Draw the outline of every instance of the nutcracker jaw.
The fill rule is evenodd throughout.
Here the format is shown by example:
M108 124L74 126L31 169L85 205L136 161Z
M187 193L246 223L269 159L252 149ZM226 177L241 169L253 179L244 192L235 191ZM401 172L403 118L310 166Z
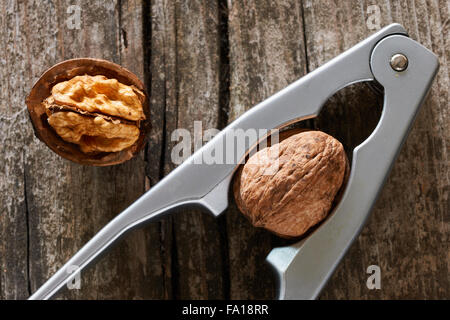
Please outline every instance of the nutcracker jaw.
M385 105L380 122L370 137L354 150L351 175L342 199L332 215L325 223L306 239L292 246L274 249L267 258L276 272L280 283L279 298L295 299L316 297L363 226L378 193L433 79L438 66L436 57L429 51L407 37L404 28L397 24L393 24L381 30L251 109L233 122L102 229L53 276L29 298L32 299L49 299L76 275L66 272L76 266L79 272L89 265L118 239L134 227L153 221L181 206L194 205L205 208L217 217L228 207L228 190L234 172L248 153L264 136L250 136L247 147L241 150L235 145L226 142L228 135L237 130L247 131L261 128L268 130L280 128L297 121L317 116L327 99L342 88L356 82L376 80L385 88ZM232 153L237 162L208 164L204 161L205 155L212 154L215 150L224 150L225 155ZM396 72L390 65L390 58L399 53L405 54L409 61L406 71ZM393 65L401 67L401 59Z
M279 282L278 299L316 299L349 248L360 232L369 215L377 197L396 158L416 116L430 88L439 67L438 59L432 52L406 36L393 34L385 37L375 45L370 58L370 66L374 79L384 87L384 106L380 121L372 134L360 145L354 149L351 174L343 197L327 221L307 238L292 246L273 249L267 258L275 271Z

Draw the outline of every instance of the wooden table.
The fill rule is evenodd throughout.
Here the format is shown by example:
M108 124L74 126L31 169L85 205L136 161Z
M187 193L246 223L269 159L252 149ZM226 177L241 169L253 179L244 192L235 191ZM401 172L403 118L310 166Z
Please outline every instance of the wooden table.
M221 128L254 105L391 22L402 23L411 36L439 56L441 67L436 80L366 226L321 295L322 299L450 298L449 205L449 4L448 0L386 1L340 1L284 0L269 2L250 0L188 1L140 0L90 1L33 1L12 0L0 2L0 299L26 298L33 292L106 223L174 168L170 155L173 145L171 134L176 127L192 130L194 121L202 121L203 129ZM184 210L131 234L94 267L84 273L81 290L67 291L59 297L93 299L164 299L179 298L202 299L261 299L274 297L275 284L264 260L271 248L284 243L267 232L252 228L232 203L226 213L217 220L204 213ZM25 107L25 98L42 72L59 61L83 56L103 58L126 66L145 81L151 97L152 128L147 149L136 158L122 165L104 168L86 167L61 159L35 137ZM365 83L345 89L331 98L318 119L306 123L306 127L319 128L343 141L348 153L371 133L379 118L382 106L382 96L375 94ZM381 290L369 290L366 285L368 265L378 265L381 269Z

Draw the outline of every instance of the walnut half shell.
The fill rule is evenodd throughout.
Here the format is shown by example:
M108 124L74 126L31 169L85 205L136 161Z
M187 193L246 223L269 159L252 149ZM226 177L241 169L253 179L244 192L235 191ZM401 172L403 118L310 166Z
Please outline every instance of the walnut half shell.
M320 131L307 131L288 136L285 140L280 134L280 143L263 149L254 154L237 173L234 182L233 190L237 205L240 210L250 221L254 226L264 228L282 237L289 238L299 237L325 218L329 213L345 179L348 169L347 158L342 144L334 138ZM279 154L278 161L275 166L275 156Z
M130 159L134 156L143 148L149 128L149 107L148 100L143 83L133 73L118 65L108 61L97 59L84 58L65 61L54 66L45 72L33 87L26 101L31 120L37 137L49 146L54 152L67 159L85 165L105 166L121 163Z

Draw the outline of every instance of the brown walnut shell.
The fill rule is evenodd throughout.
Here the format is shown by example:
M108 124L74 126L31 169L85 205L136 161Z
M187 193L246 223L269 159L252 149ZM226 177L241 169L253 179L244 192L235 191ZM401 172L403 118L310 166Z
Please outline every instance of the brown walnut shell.
M262 227L282 237L289 238L295 238L301 236L313 226L325 219L332 208L348 175L348 161L343 146L339 141L327 134L319 131L303 131L294 129L298 131L281 133L279 143L261 150L252 155L237 173L234 181L233 190L237 206L255 227ZM275 154L280 155L277 167L273 158Z
M143 148L150 125L150 115L148 97L143 84L136 75L119 65L105 60L89 58L81 58L64 61L55 65L46 71L35 84L26 100L28 110L34 129L35 135L57 154L64 158L83 165L106 166L122 163L132 158ZM43 101L51 95L51 90L55 84L83 75L89 75L91 76L102 75L110 79L116 79L121 83L126 85L135 87L144 93L145 98L142 104L143 109L146 119L141 121L139 125L140 132L139 137L133 145L123 150L116 152L102 152L90 154L82 152L77 145L65 141L59 136L55 132L48 122L48 118Z

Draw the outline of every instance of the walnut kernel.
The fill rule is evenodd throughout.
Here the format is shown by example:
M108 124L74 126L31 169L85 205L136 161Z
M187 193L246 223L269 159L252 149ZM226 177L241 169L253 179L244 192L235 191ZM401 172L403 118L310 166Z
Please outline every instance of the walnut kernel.
M58 83L51 89L51 95L43 103L45 107L49 124L63 140L78 145L83 153L100 152L118 152L131 146L138 140L140 133L138 122L145 119L142 105L145 95L135 87L125 85L114 79L110 79L100 75L95 76L83 75Z

